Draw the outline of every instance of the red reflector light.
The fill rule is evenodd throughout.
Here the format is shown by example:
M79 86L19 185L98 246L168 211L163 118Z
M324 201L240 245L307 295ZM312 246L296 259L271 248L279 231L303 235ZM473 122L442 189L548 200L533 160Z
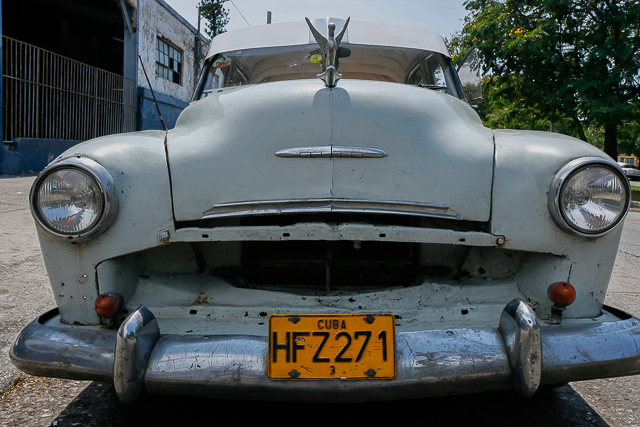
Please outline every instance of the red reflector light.
M557 282L550 286L549 291L549 296L552 301L556 306L561 307L565 307L571 304L575 301L576 296L576 292L574 287L570 283L566 282Z
M97 297L94 304L95 310L99 316L107 318L113 317L117 312L119 308L118 301L117 297L111 294L102 294Z

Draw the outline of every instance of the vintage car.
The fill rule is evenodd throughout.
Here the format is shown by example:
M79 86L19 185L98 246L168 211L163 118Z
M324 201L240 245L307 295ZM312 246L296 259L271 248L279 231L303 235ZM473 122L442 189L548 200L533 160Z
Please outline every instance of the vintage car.
M111 382L122 402L133 402L140 392L299 401L352 401L392 399L510 389L531 397L540 386L640 373L640 320L603 304L630 200L630 184L616 162L591 145L557 133L487 129L467 100L442 37L424 30L329 18L232 30L213 39L197 92L173 129L106 136L77 145L53 161L34 181L30 199L46 266L58 307L30 323L18 336L10 352L14 365L33 375Z
M638 168L632 164L628 163L618 162L618 164L626 175L629 180L640 180L640 170L636 169Z

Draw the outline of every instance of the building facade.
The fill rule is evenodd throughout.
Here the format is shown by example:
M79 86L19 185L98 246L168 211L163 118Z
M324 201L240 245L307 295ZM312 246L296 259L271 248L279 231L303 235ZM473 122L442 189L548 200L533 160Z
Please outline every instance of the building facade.
M2 47L0 95L3 99L0 127L3 143L0 147L0 174L6 174L38 171L65 149L81 141L114 133L163 128L150 89L155 92L160 110L168 127L173 127L179 114L188 104L197 83L209 41L163 0L33 0L20 2L0 0Z
M208 46L208 40L202 36L198 39L197 31L163 0L137 0L140 12L138 16L138 38L140 58L150 80L168 127L173 127L178 115L188 104L198 82L202 65ZM139 66L137 72L139 107L138 130L162 128L157 113L142 66Z
M635 155L632 155L622 154L618 156L618 162L625 163L633 165L637 167L639 166L638 159Z

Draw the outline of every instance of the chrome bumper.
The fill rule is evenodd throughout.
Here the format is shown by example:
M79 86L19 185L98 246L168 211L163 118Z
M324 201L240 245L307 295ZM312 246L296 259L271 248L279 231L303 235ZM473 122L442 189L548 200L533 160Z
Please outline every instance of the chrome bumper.
M142 389L152 393L195 395L233 398L302 401L351 401L380 400L466 393L512 388L527 396L533 394L539 385L636 374L640 373L640 320L616 309L603 308L620 320L609 322L595 322L591 324L540 326L533 311L520 300L514 300L505 307L498 327L400 332L396 335L397 376L394 380L338 381L274 381L266 378L268 343L267 337L199 335L160 335L156 319L148 309L142 307L128 317L117 332L89 330L78 327L51 327L43 324L58 313L56 309L45 314L28 325L18 336L10 352L11 359L18 368L32 375L101 381L113 383L119 398L125 402L134 401Z

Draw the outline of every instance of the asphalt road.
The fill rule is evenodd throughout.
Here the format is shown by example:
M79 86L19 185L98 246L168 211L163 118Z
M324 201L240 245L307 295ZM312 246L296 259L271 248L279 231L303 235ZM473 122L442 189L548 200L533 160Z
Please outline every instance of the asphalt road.
M236 424L278 423L312 425L343 423L382 423L388 414L395 424L420 422L430 426L457 426L469 424L474 426L640 426L640 376L573 383L555 390L541 390L532 398L524 399L509 391L459 396L361 404L299 404L232 401L185 397L145 395L133 405L125 406L118 401L110 384L27 377L10 364L7 354L10 344L20 329L37 316L55 305L45 272L27 202L28 193L33 177L0 177L0 426L156 426ZM640 211L632 211L627 219L606 303L640 317L640 287L637 280L640 275Z

